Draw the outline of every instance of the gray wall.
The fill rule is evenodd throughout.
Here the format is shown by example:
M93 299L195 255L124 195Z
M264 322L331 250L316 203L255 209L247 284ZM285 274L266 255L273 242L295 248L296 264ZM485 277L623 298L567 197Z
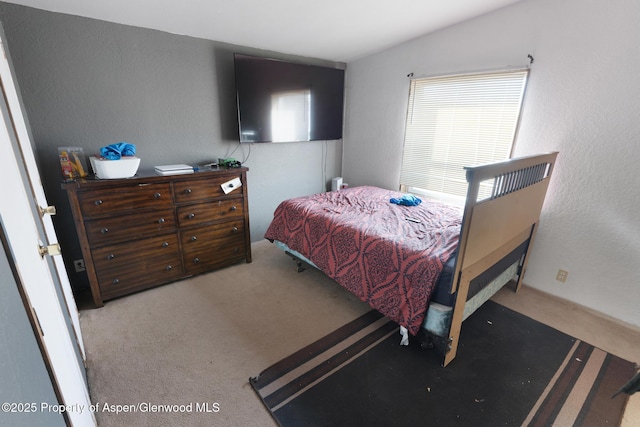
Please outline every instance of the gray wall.
M640 250L640 224L637 219L640 211L640 176L637 172L640 156L640 86L635 78L640 68L640 3L636 0L525 0L508 7L348 64L347 104L343 175L351 185L372 184L398 189L409 81L406 74L433 75L501 68L528 64L527 54L534 56L515 152L515 156L555 150L560 152L555 174L550 186L525 281L528 285L588 307L636 326L640 326L640 289L638 285ZM559 268L569 272L568 281L563 284L554 279Z
M249 167L248 182L251 235L252 241L261 240L278 203L286 198L323 191L329 186L332 177L340 175L342 156L342 141L238 145L233 66L233 52L239 52L339 67L344 65L306 58L299 58L211 41L61 14L0 2L0 15L33 137L34 150L49 203L57 206L58 214L54 219L70 278L75 288L86 286L86 275L74 273L70 263L81 255L66 196L60 188L60 170L57 158L57 146L82 146L87 154L97 153L102 146L125 140L136 145L142 169L152 169L154 165L180 163L197 164L229 156L245 161L245 166Z

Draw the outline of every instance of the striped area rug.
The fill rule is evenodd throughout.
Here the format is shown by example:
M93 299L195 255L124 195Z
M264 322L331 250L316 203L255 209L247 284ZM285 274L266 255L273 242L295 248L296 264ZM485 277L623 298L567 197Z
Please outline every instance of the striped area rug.
M442 355L436 350L425 351L414 345L401 348L397 325L373 311L368 313L270 367L249 381L280 426L468 426L619 426L628 395L611 396L636 373L633 364L492 302L488 302L464 323L457 357L447 368L441 367Z

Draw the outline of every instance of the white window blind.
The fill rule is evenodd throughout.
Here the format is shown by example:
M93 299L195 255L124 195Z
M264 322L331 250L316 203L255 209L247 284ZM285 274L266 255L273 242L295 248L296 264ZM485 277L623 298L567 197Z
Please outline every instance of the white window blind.
M427 193L441 193L466 197L467 184L463 167L480 165L509 158L518 122L525 87L528 74L528 69L491 73L415 79L411 81L400 185Z

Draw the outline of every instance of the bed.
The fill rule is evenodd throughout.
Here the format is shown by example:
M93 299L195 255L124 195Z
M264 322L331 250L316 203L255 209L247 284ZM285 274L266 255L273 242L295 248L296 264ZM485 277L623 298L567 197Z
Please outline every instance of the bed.
M407 193L368 186L357 187L285 200L278 207L264 237L296 259L300 268L302 262L317 268L382 314L399 324L405 345L409 336L425 335L442 343L443 365L447 365L455 358L463 321L506 284L513 281L516 291L520 288L536 232L543 203L558 153L550 152L481 166L465 167L468 186L466 201L462 208L423 198L421 203L406 203L414 200Z

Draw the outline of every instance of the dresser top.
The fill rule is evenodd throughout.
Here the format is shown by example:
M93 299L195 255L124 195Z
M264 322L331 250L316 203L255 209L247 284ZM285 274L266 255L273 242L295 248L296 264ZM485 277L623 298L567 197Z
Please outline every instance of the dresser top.
M162 175L152 170L140 170L134 177L119 179L99 179L93 175L70 182L62 182L61 188L68 191L75 191L85 189L94 189L130 185L138 185L142 183L155 183L185 181L201 178L212 177L219 177L227 175L232 176L236 176L241 173L247 172L249 169L245 167L236 168L214 167L214 168L195 171L188 174Z

